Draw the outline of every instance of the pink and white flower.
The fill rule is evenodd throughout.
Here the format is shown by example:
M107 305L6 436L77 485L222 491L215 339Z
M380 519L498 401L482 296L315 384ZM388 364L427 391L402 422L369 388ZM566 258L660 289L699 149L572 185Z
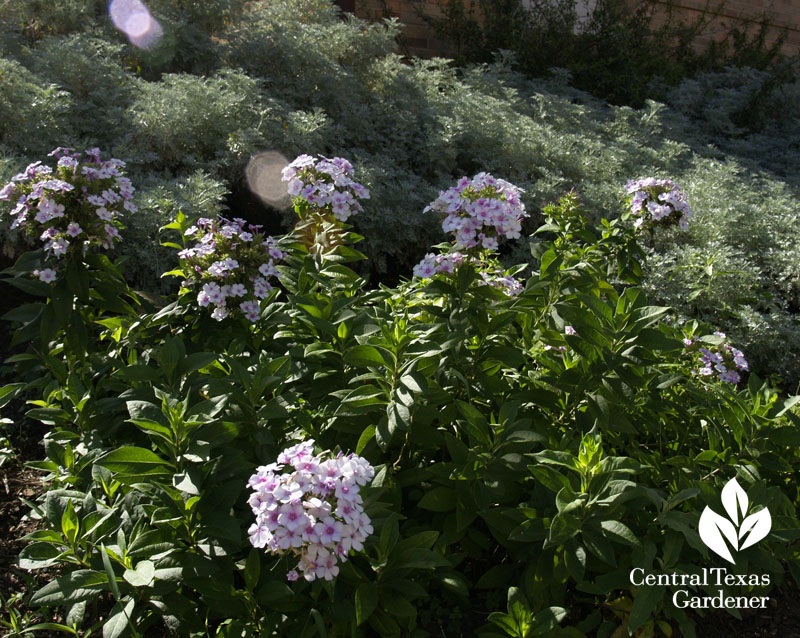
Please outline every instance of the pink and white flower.
M38 277L42 282L47 283L51 283L56 280L57 276L56 271L50 268L45 268L41 270L34 270L33 272L34 276Z
M351 216L362 211L362 205L356 200L369 199L370 194L368 189L353 180L354 171L350 162L343 158L337 157L331 159L323 157L319 159L305 154L299 156L282 170L282 179L287 182L288 193L294 200L296 210L301 214L309 207L328 211L338 220L345 221Z
M374 476L374 468L364 459L354 455L313 454L313 441L305 441L282 451L275 463L260 467L247 483L255 491L248 501L256 520L247 532L253 547L268 549L273 554L293 553L299 560L297 566L286 575L290 581L298 580L300 573L308 581L319 579L331 580L338 575L339 563L346 561L351 551L360 551L366 539L373 531L370 519L364 511L359 486L364 485ZM287 468L281 473L277 473L280 467Z

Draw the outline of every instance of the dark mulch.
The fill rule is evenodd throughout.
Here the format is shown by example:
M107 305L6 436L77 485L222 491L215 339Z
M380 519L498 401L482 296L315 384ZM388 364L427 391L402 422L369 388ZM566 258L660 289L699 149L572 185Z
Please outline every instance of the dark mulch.
M17 464L7 469L0 470L0 594L7 596L24 590L25 584L21 577L21 572L13 566L24 545L19 539L36 529L36 523L25 518L30 508L19 499L23 498L33 502L41 491L40 474Z

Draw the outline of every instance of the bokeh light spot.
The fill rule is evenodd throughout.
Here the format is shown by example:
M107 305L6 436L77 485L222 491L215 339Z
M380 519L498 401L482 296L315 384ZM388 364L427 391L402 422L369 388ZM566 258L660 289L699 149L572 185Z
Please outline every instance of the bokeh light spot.
M246 177L249 189L265 203L276 208L288 208L291 204L291 199L288 194L286 183L282 181L281 170L290 163L286 157L276 151L264 151L253 156L248 163L246 170Z
M139 0L112 0L109 4L109 14L115 27L127 35L133 45L146 50L151 48L163 37L163 30L158 21L153 18L145 4Z

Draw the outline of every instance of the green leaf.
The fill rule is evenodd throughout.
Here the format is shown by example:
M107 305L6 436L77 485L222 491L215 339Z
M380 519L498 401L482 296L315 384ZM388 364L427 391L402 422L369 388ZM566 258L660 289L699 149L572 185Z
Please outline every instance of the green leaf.
M531 623L531 629L526 634L526 636L551 636L553 631L555 630L559 623L567 614L566 609L559 607L551 607L541 611L534 616Z
M427 383L423 375L414 372L403 375L398 382L413 392L418 393L424 392L427 388Z
M69 259L66 271L66 280L71 291L81 302L88 303L89 299L89 274L84 264L80 261L76 259Z
M571 538L570 540L565 543L564 552L564 561L568 572L576 583L580 583L584 577L587 555L585 548Z
M144 478L153 479L157 477L166 477L172 475L172 467L160 457L151 451L143 448L128 446L124 446L111 451L98 459L96 464L109 470L114 473L117 480L123 483L131 483Z
M126 406L131 419L146 419L152 421L157 421L162 418L162 413L160 407L152 403L145 401L127 401Z
M389 517L385 522L381 530L379 541L379 549L382 555L387 556L394 548L399 538L399 530L398 515L393 513Z
M438 577L444 588L464 599L469 599L469 591L466 583L460 575L456 574L451 574Z
M68 501L66 508L63 513L61 519L61 531L67 539L70 544L74 545L76 539L79 531L79 525L76 513L75 513L72 501Z
M138 588L152 586L154 581L155 569L154 563L149 560L143 560L138 563L135 569L129 569L124 572L123 577L131 586Z
M260 578L260 552L255 548L251 548L245 565L244 576L245 583L248 590L253 591L256 587Z
M472 405L459 400L455 402L457 408L461 414L466 419L467 425L467 432L473 441L486 445L491 445L490 427L486 419L480 411Z
M381 609L377 609L369 619L370 626L378 633L372 633L382 638L389 638L401 636L401 629L394 619Z
M317 630L319 634L320 638L328 638L325 622L320 613L317 609L311 609L310 614L315 623Z
M580 466L576 457L569 453L564 451L550 450L544 450L533 455L540 463L544 463L558 465L565 467L574 471L580 472Z
M40 339L42 344L46 350L49 350L49 345L60 326L57 320L53 304L47 304L43 310L41 321L39 327Z
M18 563L20 568L30 570L45 568L57 563L62 553L57 547L50 542L34 542L25 546L19 556ZM59 534L56 540L59 544L63 542Z
M387 413L387 423L389 432L392 433L397 429L405 431L409 428L411 420L409 408L401 403L395 402L393 401L387 405L386 411Z
M449 561L437 552L426 549L418 548L412 548L398 552L397 547L392 554L390 562L386 569L392 568L397 569L409 569L413 568L428 569L433 569L439 567L450 567Z
M198 496L201 492L200 485L202 478L199 471L194 468L187 468L187 471L174 474L172 480L173 487L183 492L192 496Z
M30 603L37 606L44 605L60 605L69 604L97 597L98 593L110 589L107 575L103 572L83 569L74 571L64 576L58 577L33 594Z
M361 367L366 367L385 366L386 362L378 349L369 345L356 345L346 351L343 357L344 362L352 366Z
M614 541L638 547L641 543L634 533L625 525L618 521L609 520L600 522L600 526L604 535Z
M488 615L488 620L501 628L510 636L517 638L524 638L524 634L519 626L510 615L500 612L493 612Z
M519 628L522 636L526 636L530 625L531 617L530 607L524 594L520 588L516 587L510 587L508 591L507 602L507 609L510 616Z
M589 307L594 312L595 316L601 318L607 326L613 326L613 308L609 305L601 298L597 296L580 293L577 296L579 300Z
M780 409L774 416L775 419L782 416L789 410L800 402L800 395L796 395L788 398L780 403Z
M397 618L413 619L416 618L417 612L416 607L412 604L404 597L393 591L390 595L384 594L382 596L383 609L387 610L391 615Z
M111 590L116 600L119 601L121 597L120 591L116 580L116 576L110 561L109 552L103 543L101 543L101 557Z
M125 631L132 620L132 615L135 604L135 599L130 599L126 602L122 601L117 602L111 610L109 617L103 625L103 638L119 638Z
M42 631L46 630L53 631L59 631L77 636L80 636L73 628L59 623L53 623L48 622L28 626L19 634L33 633L37 631Z
M128 422L132 423L145 432L152 432L161 436L169 442L173 442L173 433L170 428L156 421L145 419L129 419Z
M680 491L676 494L670 497L667 501L666 509L668 510L675 507L681 503L694 497L701 493L700 488L687 488Z
M165 551L173 546L164 537L163 533L159 530L149 530L139 534L130 540L127 551L128 556L134 558L144 558Z
M613 546L605 537L589 528L584 528L581 533L581 537L584 545L589 552L604 562L615 567L616 563Z
M634 598L628 622L628 626L629 632L633 633L650 618L664 596L665 586L643 586L636 588L636 594Z
M658 382L655 389L663 390L668 388L684 379L684 375L680 374L664 374L659 376L656 380Z
M375 437L376 429L375 425L368 425L363 431L357 443L355 453L359 456L369 442Z
M545 275L549 273L549 271L554 270L559 265L560 261L554 247L550 247L542 256L540 266L540 271L541 275Z
M559 513L553 517L549 531L547 542L547 546L557 546L576 535L581 530L581 520L574 513Z
M53 288L52 286L41 281L23 275L23 276L3 280L7 283L28 294L44 297L48 297L52 294Z
M397 553L403 552L409 549L420 548L429 549L434 545L440 533L434 530L428 530L430 531L421 532L402 540L396 545L395 550Z
M507 536L508 540L512 541L529 543L534 542L540 542L548 537L548 530L545 529L543 519L538 517L533 519L527 519L523 521L509 532Z
M568 477L562 474L554 468L543 464L541 465L528 465L528 469L537 481L552 491L557 493L564 487L571 489L571 485Z
M635 309L631 314L631 318L637 325L640 329L648 327L660 321L665 315L671 311L670 307L643 306Z
M179 375L184 376L201 369L209 365L218 359L216 353L204 352L196 352L188 355L180 361L177 371Z
M0 390L0 409L6 405L15 397L17 393L25 384L23 383L14 383L3 386Z
M68 344L74 353L78 356L83 356L88 346L88 333L85 322L78 312L71 313L66 336Z
M438 512L444 512L452 510L456 507L456 493L450 488L442 486L428 490L418 502L418 506L423 509Z
M18 306L10 310L2 316L2 319L9 321L18 322L25 324L33 321L43 312L44 304L40 303L31 303Z
M388 447L392 438L393 431L389 429L388 418L383 415L378 421L375 432L375 438L378 445L384 452Z
M361 625L367 620L374 611L378 603L378 596L377 589L373 583L361 583L356 590L355 596L356 624Z
M683 348L683 344L680 340L667 336L658 329L644 329L632 340L636 345L644 347L654 351L664 351L679 350Z

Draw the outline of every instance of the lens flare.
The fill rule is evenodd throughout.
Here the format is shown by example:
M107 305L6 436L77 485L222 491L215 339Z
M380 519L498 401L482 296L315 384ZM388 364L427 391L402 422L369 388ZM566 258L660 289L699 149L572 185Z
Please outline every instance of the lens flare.
M290 206L291 200L287 192L286 184L281 179L281 171L290 162L281 153L274 151L266 151L254 155L250 160L246 169L246 177L249 188L255 194L265 203L276 208L285 208Z
M152 48L163 36L163 30L160 24L153 17L144 3L139 0L112 0L109 4L109 14L115 27L126 34L132 44L139 48L147 50Z

